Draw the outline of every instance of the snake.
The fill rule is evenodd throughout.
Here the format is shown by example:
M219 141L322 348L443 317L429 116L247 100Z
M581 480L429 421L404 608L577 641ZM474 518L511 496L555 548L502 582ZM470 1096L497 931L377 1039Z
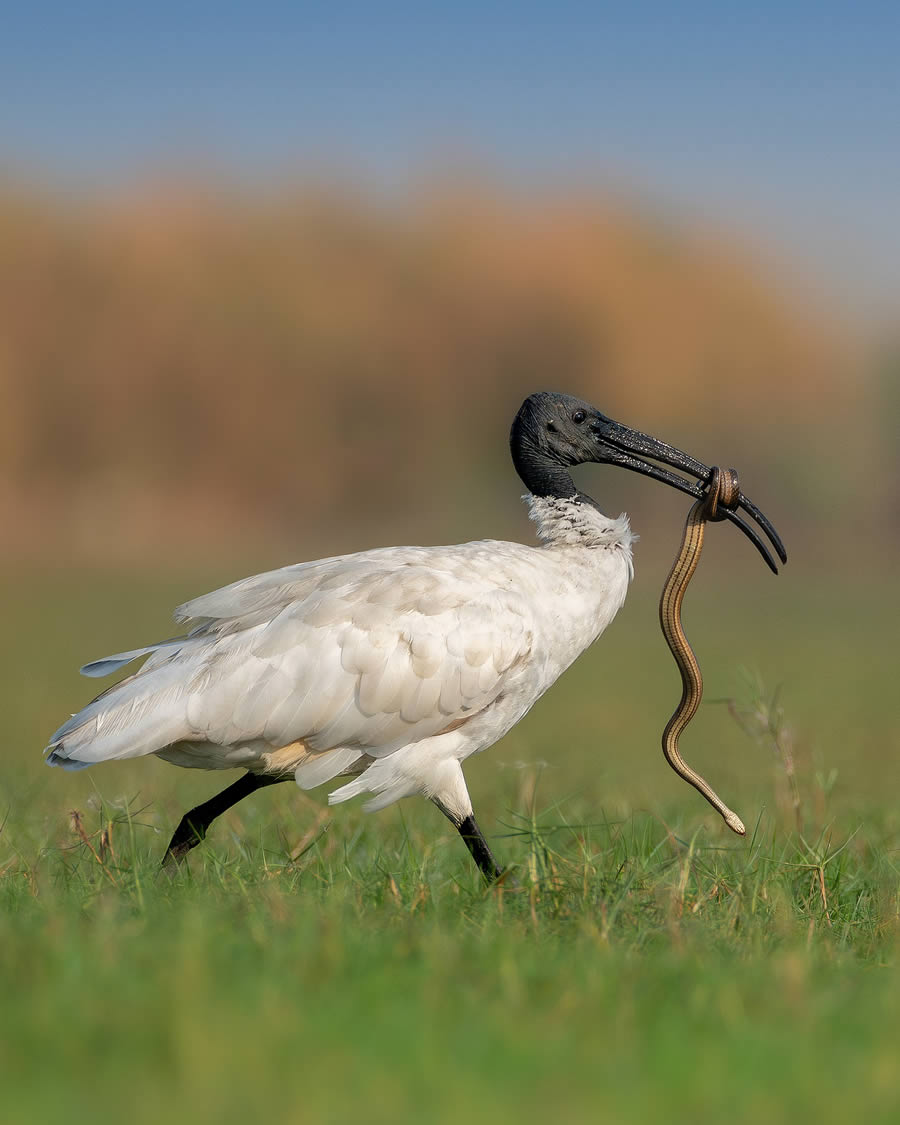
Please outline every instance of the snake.
M708 490L691 508L687 517L680 549L663 588L659 608L660 622L663 634L679 668L683 687L681 701L669 720L662 735L662 748L666 759L674 771L697 790L720 814L730 829L741 836L747 833L743 822L719 797L706 780L685 762L679 751L678 738L696 714L702 698L703 682L699 665L682 627L681 608L685 592L698 564L703 545L706 522L725 519L724 510L735 510L741 497L737 471L716 466L711 471Z

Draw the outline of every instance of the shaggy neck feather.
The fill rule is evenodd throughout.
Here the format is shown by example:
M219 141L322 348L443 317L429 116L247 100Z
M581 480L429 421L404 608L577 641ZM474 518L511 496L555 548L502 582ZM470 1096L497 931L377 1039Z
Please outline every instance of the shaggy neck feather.
M529 516L535 524L538 538L548 546L575 546L625 550L630 558L634 537L625 512L615 520L604 514L590 497L580 493L571 498L553 497L543 497L527 494L524 498L529 508Z

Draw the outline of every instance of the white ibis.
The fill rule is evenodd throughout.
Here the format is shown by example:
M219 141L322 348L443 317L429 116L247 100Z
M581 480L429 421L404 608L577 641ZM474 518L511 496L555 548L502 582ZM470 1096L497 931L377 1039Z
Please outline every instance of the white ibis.
M632 572L632 535L626 515L613 519L573 483L568 468L586 462L609 463L643 473L696 497L702 495L710 468L667 444L614 422L584 401L544 391L527 397L513 423L509 444L541 545L485 540L450 546L384 548L303 563L244 579L179 606L176 620L196 623L186 635L96 661L81 669L87 676L105 676L147 656L141 669L109 688L52 734L47 751L49 764L72 769L153 754L178 766L215 770L239 767L247 772L218 795L183 816L163 861L179 860L202 839L215 817L260 787L293 778L303 790L345 778L328 796L332 805L368 793L367 810L376 810L415 793L429 798L455 825L487 881L501 872L475 820L461 763L493 744L514 726L569 665L601 635L624 601ZM783 561L785 549L768 520L742 495L740 505L765 532ZM751 538L773 570L776 566L756 530L734 511L726 514ZM648 458L684 471L688 478L653 464Z

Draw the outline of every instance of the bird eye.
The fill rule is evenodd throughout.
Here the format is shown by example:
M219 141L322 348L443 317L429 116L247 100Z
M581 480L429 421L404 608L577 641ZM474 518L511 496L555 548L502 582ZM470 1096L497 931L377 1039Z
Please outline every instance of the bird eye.
M583 423L586 417L586 413L582 410L578 410L573 413L572 417L572 421L577 425Z

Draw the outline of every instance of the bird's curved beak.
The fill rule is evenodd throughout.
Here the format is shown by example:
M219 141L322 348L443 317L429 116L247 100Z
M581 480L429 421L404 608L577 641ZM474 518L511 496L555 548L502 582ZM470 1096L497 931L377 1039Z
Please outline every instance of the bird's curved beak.
M702 498L713 469L675 447L641 432L629 428L597 412L591 422L591 430L597 442L596 454L592 459L599 463L613 464L652 477L696 498ZM765 534L783 564L787 561L787 554L781 539L772 524L754 503L741 492L738 505L758 526ZM736 524L754 544L772 571L777 574L777 566L767 546L753 525L741 517L738 512L720 509L725 518ZM688 474L695 479L688 479L651 462L659 462Z

